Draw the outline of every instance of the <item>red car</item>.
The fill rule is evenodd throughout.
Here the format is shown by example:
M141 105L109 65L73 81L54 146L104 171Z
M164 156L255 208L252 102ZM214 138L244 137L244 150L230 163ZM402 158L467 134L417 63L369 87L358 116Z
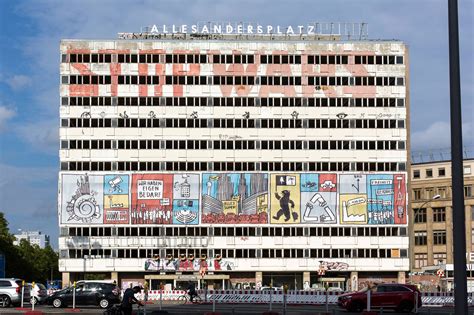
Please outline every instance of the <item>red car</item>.
M412 285L391 283L392 284L379 284L371 288L371 308L376 309L394 309L399 312L411 312L414 308L416 304L416 299L418 299L417 308L422 307L421 294L416 286ZM354 311L359 312L367 308L367 302L368 288L365 288L360 291L341 295L338 298L338 306L350 311Z

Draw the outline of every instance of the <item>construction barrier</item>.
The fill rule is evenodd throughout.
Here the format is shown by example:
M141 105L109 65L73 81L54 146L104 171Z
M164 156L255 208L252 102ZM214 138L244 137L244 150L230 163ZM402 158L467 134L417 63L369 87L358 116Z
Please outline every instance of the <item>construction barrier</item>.
M271 293L267 290L263 291L257 290L199 290L197 291L203 301L219 303L256 303L269 304L271 296L272 303L283 304L283 291L274 291ZM303 291L289 290L286 296L286 304L317 304L321 305L326 304L326 293L327 295L327 304L337 304L338 296L347 292ZM423 306L450 306L454 305L454 294L445 292L421 292ZM163 301L175 301L181 296L188 293L184 290L175 290L169 291L163 290L161 296ZM148 301L160 301L160 290L149 290L148 297ZM468 304L474 306L473 299L473 293L469 293ZM137 298L144 299L144 294L142 290L142 293L137 294Z

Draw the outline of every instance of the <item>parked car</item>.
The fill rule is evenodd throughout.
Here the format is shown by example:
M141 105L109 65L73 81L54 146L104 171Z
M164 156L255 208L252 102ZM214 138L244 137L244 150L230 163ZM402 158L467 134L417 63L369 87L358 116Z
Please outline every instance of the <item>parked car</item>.
M392 284L379 284L370 288L371 292L371 308L376 309L394 309L399 312L410 312L415 307L416 301L416 295L418 300L418 307L422 306L421 294L416 286L412 285L391 283ZM359 312L363 310L367 307L367 297L369 289L365 288L357 292L343 294L338 297L338 306L350 311L354 311Z
M95 282L89 281L87 282L80 282L76 285L75 300L76 305L97 305L104 309L110 307L114 304L120 303L120 290L114 283ZM55 292L47 298L47 304L51 305L56 308L63 307L73 304L73 287L68 287L68 288Z
M39 283L35 283L35 285L29 284L31 287L31 293L30 304L44 304L48 296L46 287L43 284Z
M14 305L21 305L22 288L22 284L24 282L20 279L14 278L0 278L0 307L8 307L13 304ZM23 302L29 303L30 298L30 291L31 287L25 284L23 294Z
M342 288L338 287L328 287L327 291L330 292L344 292L344 290Z

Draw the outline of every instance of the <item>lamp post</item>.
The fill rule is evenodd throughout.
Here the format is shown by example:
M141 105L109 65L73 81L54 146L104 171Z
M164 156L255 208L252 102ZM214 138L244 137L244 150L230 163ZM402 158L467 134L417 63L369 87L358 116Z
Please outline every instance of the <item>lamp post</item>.
M422 205L415 209L416 211L414 212L418 212L421 209L426 205L431 202L431 201L436 200L441 198L441 195L437 194L432 197L432 199L430 199L424 202Z

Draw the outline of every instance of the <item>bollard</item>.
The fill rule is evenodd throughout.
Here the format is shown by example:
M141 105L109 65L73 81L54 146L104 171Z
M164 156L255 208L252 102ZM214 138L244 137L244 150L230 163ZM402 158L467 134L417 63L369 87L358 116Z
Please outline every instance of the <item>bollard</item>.
M325 295L325 299L326 313L329 311L328 298L328 292L326 288Z
M370 312L371 310L371 290L370 288L367 292L367 311Z
M286 315L287 313L287 306L286 295L284 292L283 297L283 315Z
M415 313L418 313L418 291L415 291Z
M272 295L273 289L271 285L270 288L270 296L269 311L272 311Z
M212 294L213 305L212 308L213 314L215 311L215 294L216 293Z
M162 294L163 290L161 288L160 290L160 302L159 306L160 312L162 309Z
M74 280L73 287L73 309L75 309L75 299L76 287L76 283Z
M32 311L34 311L35 306L36 302L35 298L36 297L32 296L32 292L35 285L35 284L34 280L31 285L30 294L30 302L32 305Z
M24 290L25 282L23 279L22 283L21 298L21 308L25 307L24 306Z

